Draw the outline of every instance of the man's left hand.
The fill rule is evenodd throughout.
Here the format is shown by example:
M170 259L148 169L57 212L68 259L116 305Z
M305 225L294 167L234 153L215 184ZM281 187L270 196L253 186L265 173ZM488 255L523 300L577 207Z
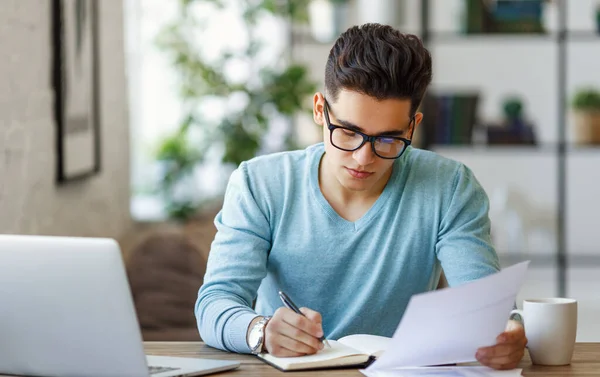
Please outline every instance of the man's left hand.
M481 364L494 369L503 370L516 368L523 356L527 340L523 326L517 321L509 320L505 331L496 338L497 344L493 346L480 348L476 354L476 358Z

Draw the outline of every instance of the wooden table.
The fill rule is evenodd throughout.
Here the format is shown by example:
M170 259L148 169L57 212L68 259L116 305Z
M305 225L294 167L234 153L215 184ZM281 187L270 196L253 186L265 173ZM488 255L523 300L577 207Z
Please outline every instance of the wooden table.
M271 377L276 376L306 377L329 376L365 376L356 369L332 370L326 371L294 372L284 373L268 365L251 355L243 355L224 352L210 347L201 342L146 342L145 347L147 354L155 355L208 358L230 360L238 360L242 363L240 367L233 371L217 374L217 376ZM571 365L554 367L532 365L529 356L526 354L519 367L523 369L523 376L576 376L600 376L600 343L577 343Z

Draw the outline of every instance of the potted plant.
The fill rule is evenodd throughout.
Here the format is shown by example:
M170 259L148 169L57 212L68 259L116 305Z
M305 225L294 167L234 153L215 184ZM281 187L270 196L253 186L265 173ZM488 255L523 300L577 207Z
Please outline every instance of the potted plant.
M194 169L202 160L202 154L191 145L188 135L191 119L184 121L181 127L171 134L164 137L160 142L155 153L159 170L159 182L157 190L163 201L165 211L169 218L179 221L186 220L194 215L198 206L198 201L196 197L196 187L194 183Z
M600 90L591 87L579 89L575 94L572 101L572 105L574 121L574 141L578 144L600 144Z
M157 43L171 63L179 79L178 84L183 113L182 119L174 133L165 137L154 156L161 171L157 190L161 193L169 218L184 221L189 220L203 207L212 205L217 198L199 198L195 187L198 177L194 177L194 172L201 162L219 163L222 171L226 171L270 148L286 149L297 149L291 120L297 113L311 110L306 99L316 91L317 85L311 80L306 66L286 59L287 54L283 53L272 61L264 62L257 57L264 51L264 42L256 31L262 15L269 14L291 22L306 21L307 0L288 0L284 2L271 0L241 2L241 21L246 31L247 45L238 49L224 48L218 56L209 58L202 50L202 37L213 38L204 34L213 20L207 15L192 8L201 0L179 0L179 11L174 21L165 27L157 37ZM241 62L249 62L244 66L251 72L246 79L233 79L225 69ZM227 110L219 117L211 117L200 109L207 108L207 103L213 107L215 103ZM273 123L279 124L279 135L274 148L268 145L275 137L266 138ZM210 0L210 4L219 12L231 3L226 0Z

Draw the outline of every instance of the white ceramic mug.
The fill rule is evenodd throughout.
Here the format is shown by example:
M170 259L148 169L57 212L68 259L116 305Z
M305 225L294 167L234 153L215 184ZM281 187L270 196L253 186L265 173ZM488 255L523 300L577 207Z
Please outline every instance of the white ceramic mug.
M571 363L577 332L577 300L564 298L545 298L523 300L523 310L514 310L510 313L517 313L521 315L524 321L524 326L528 342L528 348L533 364L544 365L567 365Z

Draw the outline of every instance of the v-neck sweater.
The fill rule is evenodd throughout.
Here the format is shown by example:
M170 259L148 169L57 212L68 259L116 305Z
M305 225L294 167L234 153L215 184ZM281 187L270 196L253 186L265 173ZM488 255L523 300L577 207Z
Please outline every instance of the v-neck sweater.
M229 179L222 208L215 218L216 234L210 250L204 282L199 291L195 309L199 332L203 340L211 346L235 352L249 353L246 336L250 322L258 315L271 316L282 304L277 292L284 291L299 306L315 310L322 314L324 335L329 339L337 339L350 334L370 334L392 337L412 295L436 289L442 268L450 285L455 286L499 271L498 257L491 243L488 197L470 169L461 163L443 157L435 153L410 147L392 166L392 173L381 194L363 216L355 221L347 221L332 208L319 188L319 164L325 152L323 142L304 149L261 156L240 164Z

